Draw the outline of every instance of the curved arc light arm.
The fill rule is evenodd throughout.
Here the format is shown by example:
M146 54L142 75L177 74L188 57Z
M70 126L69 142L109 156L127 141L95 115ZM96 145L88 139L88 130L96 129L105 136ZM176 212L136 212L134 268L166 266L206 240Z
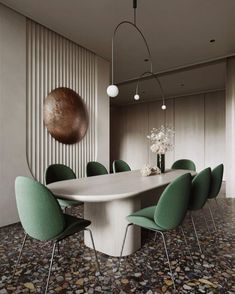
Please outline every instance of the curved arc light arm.
M138 31L142 38L146 46L148 53L148 55L150 63L150 72L154 71L153 70L153 65L152 58L149 46L146 39L143 34L141 30L138 28L136 24L129 21L121 21L116 27L113 34L112 41L112 65L111 63L112 71L112 84L114 84L114 49L115 37L118 30L123 24L127 24L133 27Z
M163 102L163 106L165 103L165 97L162 85L158 77L150 71L147 71L142 74L140 76L137 82L136 89L136 94L138 94L139 88L139 84L141 80L141 78L147 75L152 76L154 78L158 85L160 89L161 95Z

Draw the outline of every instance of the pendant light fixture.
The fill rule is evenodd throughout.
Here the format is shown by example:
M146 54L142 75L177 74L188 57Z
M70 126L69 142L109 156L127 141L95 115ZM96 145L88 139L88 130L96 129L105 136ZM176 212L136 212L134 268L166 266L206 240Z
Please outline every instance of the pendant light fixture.
M150 72L154 71L153 70L152 58L151 55L149 47L147 41L144 36L144 35L136 23L136 14L137 4L137 0L133 0L134 17L134 21L133 22L129 21L123 21L121 22L115 27L112 39L112 52L111 71L111 85L108 86L107 90L107 94L111 97L115 97L118 95L119 91L118 87L114 83L114 60L115 42L115 38L118 31L121 26L126 25L132 26L141 36L145 44L148 54L148 60L150 64Z
M139 86L141 79L145 76L152 76L155 82L156 82L160 89L162 101L162 105L161 108L162 110L166 110L165 99L165 97L161 83L159 79L156 75L149 71L147 71L140 75L140 76L137 82L136 89L136 91L134 97L135 100L139 100L140 99L139 90Z
M139 82L142 77L148 74L153 76L157 82L159 84L163 101L162 108L164 110L166 109L165 102L165 100L163 90L160 82L158 78L154 75L153 70L153 65L152 58L149 46L145 37L141 30L137 25L136 22L136 18L137 0L133 0L134 17L134 21L133 22L129 21L123 21L121 22L115 27L112 39L112 51L111 72L111 83L112 84L107 87L107 93L109 97L114 97L118 96L119 92L118 86L114 84L114 59L115 43L115 39L117 32L121 26L126 25L132 26L140 35L142 38L146 47L148 53L148 57L149 67L150 65L149 71L146 72L142 74L138 80L136 89L136 93L134 96L135 101L140 99L139 93L138 95Z

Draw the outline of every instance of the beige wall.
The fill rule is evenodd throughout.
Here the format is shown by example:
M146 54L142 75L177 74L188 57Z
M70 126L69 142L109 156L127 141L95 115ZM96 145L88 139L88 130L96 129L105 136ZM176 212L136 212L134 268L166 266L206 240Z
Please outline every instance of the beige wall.
M167 109L165 113L161 110L161 102L142 103L134 105L112 108L111 113L111 161L120 158L127 161L133 169L139 169L146 163L156 164L156 156L149 151L149 142L146 137L150 132L153 127L160 127L164 122L164 116L165 114L166 124L173 127L175 131L175 147L173 151L166 154L166 166L170 167L175 160L182 158L190 158L195 162L198 170L200 170L207 166L213 167L224 161L225 151L225 92L216 92L191 96L172 99L167 100Z
M18 221L14 193L14 185L15 177L19 175L30 175L26 161L26 98L26 25L25 18L1 5L0 6L0 226L6 225Z
M226 194L231 197L235 197L235 182L234 178L235 170L235 57L227 58L227 62L226 85L226 148L225 152L226 156L226 164L227 168L226 175Z
M46 164L55 161L46 152L45 148L52 140L43 125L42 106L43 99L54 86L72 86L79 81L83 86L83 95L90 111L90 130L87 137L82 144L83 149L72 146L73 152L69 154L69 147L61 146L63 157L57 161L71 165L78 159L76 169L80 175L84 175L86 162L91 159L101 161L109 169L109 99L106 94L106 87L109 82L109 65L107 61L84 49L76 49L84 52L79 65L84 71L79 72L79 78L76 82L76 77L72 72L67 80L59 80L52 82L45 69L49 66L46 59L42 59L40 51L29 56L29 37L26 33L26 18L0 4L0 143L0 227L19 221L15 203L14 182L17 175L31 176L26 159L26 149L30 150L32 173L37 179L42 180ZM40 38L37 38L38 48L45 45ZM87 156L89 148L94 151L91 157ZM35 124L41 127L31 132L32 128ZM64 73L63 67L59 66L58 71ZM88 71L88 67L93 70L93 75ZM63 43L64 37L57 37ZM48 38L48 43L52 44L52 39ZM71 47L80 48L77 44ZM28 70L31 64L32 71ZM28 129L28 136L25 135ZM42 28L37 25L37 29ZM44 32L48 30L44 28Z

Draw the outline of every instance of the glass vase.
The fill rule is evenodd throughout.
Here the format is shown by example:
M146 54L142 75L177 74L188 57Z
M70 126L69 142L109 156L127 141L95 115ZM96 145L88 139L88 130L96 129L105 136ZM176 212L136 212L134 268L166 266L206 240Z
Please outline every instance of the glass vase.
M165 154L157 154L157 164L158 168L162 171L160 172L163 173L165 172Z

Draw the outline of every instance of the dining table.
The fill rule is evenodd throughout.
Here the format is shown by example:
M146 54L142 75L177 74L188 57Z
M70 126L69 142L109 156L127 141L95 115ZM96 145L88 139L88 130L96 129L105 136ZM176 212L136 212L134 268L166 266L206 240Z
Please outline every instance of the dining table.
M178 177L189 172L193 177L197 172L186 170L176 169L174 170L167 170L161 174L155 174L146 177L142 176L140 170L136 170L110 174L68 180L56 182L47 185L48 189L57 197L65 199L77 200L84 202L84 218L91 221L90 229L92 230L96 246L96 250L107 255L116 257L120 255L121 248L125 232L126 226L128 223L126 217L130 214L142 208L152 205L156 205L161 194L165 187ZM127 236L123 256L129 255L133 253L141 247L141 233L140 228L131 225ZM93 248L88 234L85 230L84 235L84 242L87 247Z

